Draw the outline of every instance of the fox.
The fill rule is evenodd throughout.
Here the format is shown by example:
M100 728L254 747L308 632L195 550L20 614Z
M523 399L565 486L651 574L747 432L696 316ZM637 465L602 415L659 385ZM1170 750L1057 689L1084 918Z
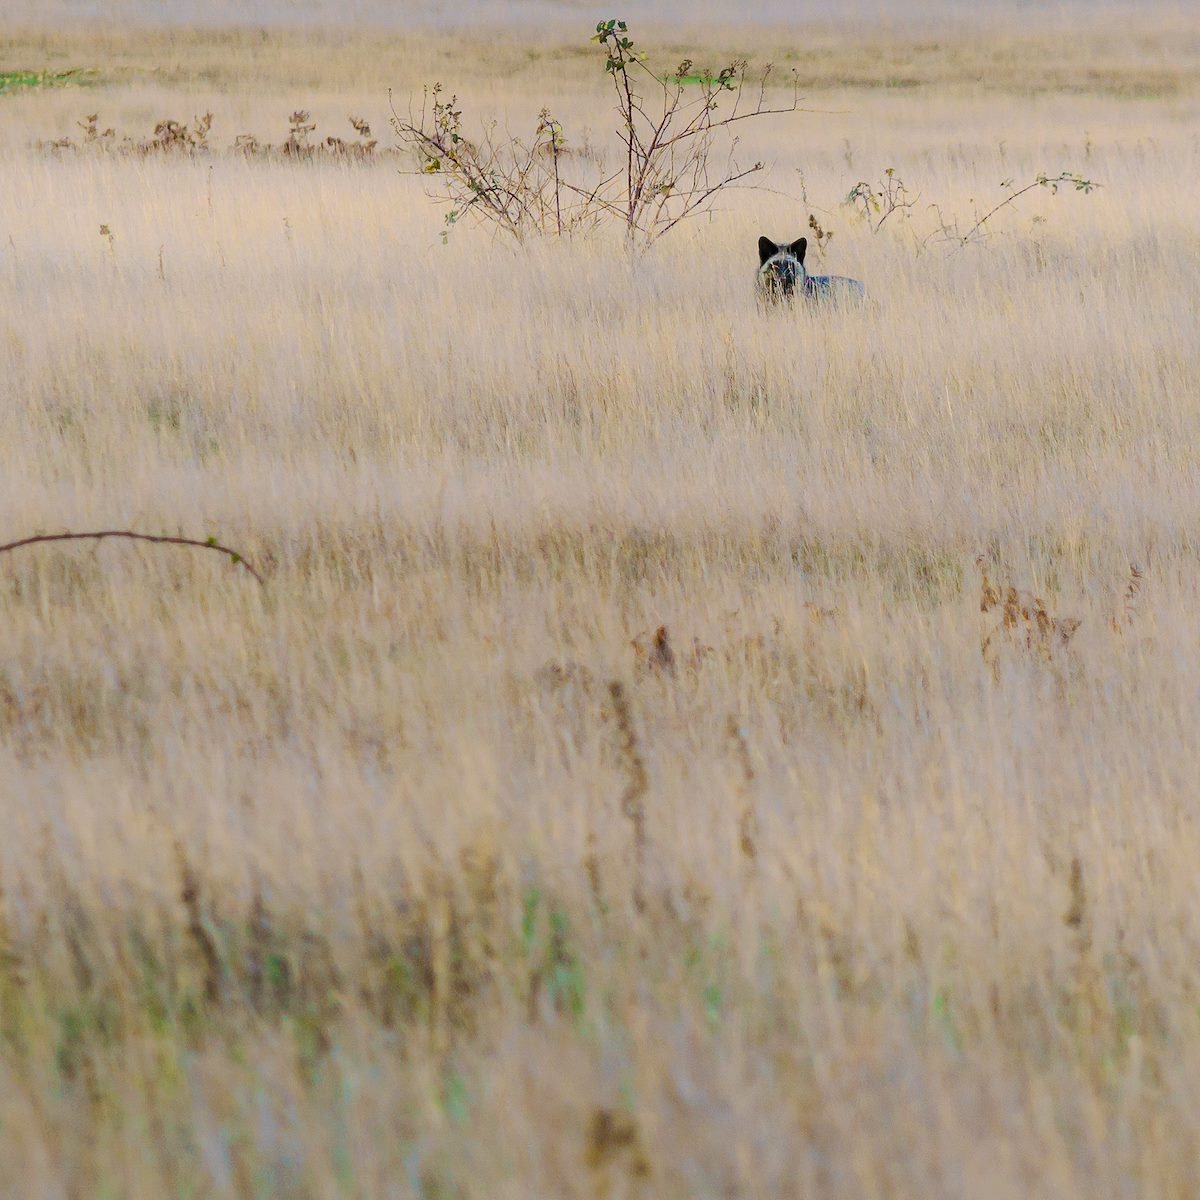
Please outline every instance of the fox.
M809 275L804 266L808 238L802 237L791 243L778 243L763 235L758 242L760 263L757 275L757 286L760 302L790 302L798 295L810 301L836 300L862 300L865 296L865 285L860 281L843 276Z

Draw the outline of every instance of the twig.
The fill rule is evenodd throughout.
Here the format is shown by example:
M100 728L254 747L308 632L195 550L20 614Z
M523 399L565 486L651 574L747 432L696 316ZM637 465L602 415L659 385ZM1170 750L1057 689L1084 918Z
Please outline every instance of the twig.
M1049 188L1053 194L1057 194L1059 184L1072 183L1077 191L1083 191L1085 194L1101 186L1075 173L1061 172L1052 178L1044 173L1040 174L1031 182L1013 192L994 206L975 222L965 235L961 235L961 244L965 245L971 242L993 216L1025 194L1039 187ZM1011 187L1011 180L1001 186Z
M120 538L158 544L180 545L214 550L229 557L234 564L244 567L260 585L265 587L265 580L244 556L236 550L218 543L211 537L203 541L178 536L152 535L125 530L103 530L86 532L68 532L56 534L38 534L0 546L0 555L32 544L77 540Z

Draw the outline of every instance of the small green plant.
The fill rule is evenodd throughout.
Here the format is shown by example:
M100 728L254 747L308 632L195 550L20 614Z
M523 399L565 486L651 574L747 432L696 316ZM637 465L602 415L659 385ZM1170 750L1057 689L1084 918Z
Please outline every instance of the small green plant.
M0 71L0 95L26 90L49 87L59 87L92 83L96 81L97 72L89 69L72 69L65 72Z
M563 911L551 908L544 923L540 918L543 896L538 888L526 892L522 907L521 940L522 956L531 962L528 1002L531 1011L535 1010L542 991L555 1011L568 1014L577 1022L582 1018L585 1006L585 991L582 965L572 942L572 934L568 917Z
M872 185L864 181L857 182L847 195L845 203L871 224L873 232L878 232L887 220L897 212L914 208L921 196L911 196L903 181L897 174L895 168L887 167L878 185Z
M568 168L577 163L559 122L543 108L531 139L498 135L495 121L485 126L477 141L466 135L458 99L439 82L425 87L421 107L402 116L393 109L393 127L401 144L416 155L420 173L438 177L445 187L436 197L448 206L444 233L468 216L520 242L532 236L572 234L614 222L622 225L629 245L645 250L681 222L706 210L720 193L739 186L765 169L764 162L739 163L734 125L771 114L798 112L799 100L794 79L789 102L774 107L767 98L773 70L768 64L753 84L748 80L746 60L733 60L716 71L695 70L692 60L684 59L673 72L658 74L648 65L646 53L637 47L624 20L599 21L591 40L599 46L616 95L621 161L614 171L600 165L588 177Z

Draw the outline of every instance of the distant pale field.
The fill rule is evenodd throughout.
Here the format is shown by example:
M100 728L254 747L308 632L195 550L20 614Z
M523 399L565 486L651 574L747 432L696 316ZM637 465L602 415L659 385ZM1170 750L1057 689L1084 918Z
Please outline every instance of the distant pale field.
M738 193L631 264L613 238L513 247L443 219L403 156L359 168L243 162L224 153L238 132L281 141L292 109L310 109L322 138L361 114L389 147L387 86L401 105L433 77L519 132L550 102L574 147L614 153L604 75L575 42L362 36L160 33L24 33L3 43L0 69L96 68L96 85L0 96L0 536L113 527L217 539L243 552L267 584L206 551L109 543L30 547L0 556L0 1169L6 1194L34 1197L774 1198L1191 1196L1200 1168L1200 807L1200 353L1198 36L1165 7L1128 35L1103 14L1065 38L993 9L987 34L958 26L942 41L820 27L736 42L697 32L698 62L738 52L800 70L808 111L748 129L739 157L768 161L767 191ZM863 310L761 313L752 292L757 236L799 237L811 212L835 237L809 267L865 280ZM212 110L214 154L189 161L38 149L92 113L131 137ZM998 214L972 245L919 244L943 216L966 229L1015 186L1066 169L1101 184L1091 195L1035 190ZM1070 641L980 611L980 555L992 583L1037 593L1051 618L1083 620ZM891 167L920 201L875 232L840 202ZM675 666L654 665L657 627L665 626Z
M626 0L611 12L580 0L6 0L5 19L9 27L61 28L66 25L182 29L243 27L257 29L411 30L415 28L476 30L483 26L564 29L614 14L641 23L651 20L670 25L703 23L738 28L784 24L805 32L816 22L847 24L866 22L896 30L925 25L943 27L952 20L973 26L1046 22L1065 28L1102 19L1132 27L1169 18L1186 21L1189 5L1158 0L909 0L842 0L835 6L819 0L758 0L751 6L732 0Z

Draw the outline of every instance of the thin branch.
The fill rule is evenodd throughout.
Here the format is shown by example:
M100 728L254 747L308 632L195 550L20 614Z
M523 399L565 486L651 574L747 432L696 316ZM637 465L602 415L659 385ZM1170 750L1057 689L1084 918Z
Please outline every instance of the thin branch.
M239 565L249 572L260 585L265 587L265 580L260 574L240 552L218 543L213 537L203 541L177 536L151 535L125 530L103 530L99 531L34 535L0 546L0 555L32 544L79 540L99 540L113 538L120 538L158 544L180 545L213 550L230 558L235 565Z
M1080 176L1063 172L1055 177L1049 177L1044 174L1038 176L1035 180L1011 194L997 204L973 225L963 237L964 244L989 220L999 211L1023 195L1037 187L1048 187L1057 194L1057 185L1061 183L1074 183L1077 190L1089 191L1096 186L1089 180L1082 180Z
M732 187L741 180L763 169L763 163L757 163L723 179L719 183L712 185L685 204L684 208L675 217L654 233L649 240L649 245L668 232L681 221L693 214L695 210L713 195L728 187Z

